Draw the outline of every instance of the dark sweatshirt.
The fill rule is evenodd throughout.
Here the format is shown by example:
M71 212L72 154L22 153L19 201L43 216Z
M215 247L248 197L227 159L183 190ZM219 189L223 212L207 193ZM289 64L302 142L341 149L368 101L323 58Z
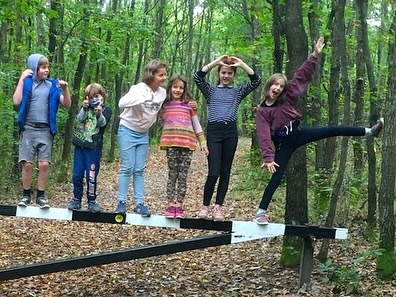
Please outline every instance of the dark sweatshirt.
M298 69L294 74L292 79L288 83L286 93L283 101L277 101L270 106L267 106L264 101L257 110L256 117L256 126L258 142L264 162L268 163L274 161L274 154L272 148L272 139L276 131L282 128L291 121L297 120L301 119L301 114L294 108L299 98L305 90L312 77L317 61L317 57L310 55L307 59Z

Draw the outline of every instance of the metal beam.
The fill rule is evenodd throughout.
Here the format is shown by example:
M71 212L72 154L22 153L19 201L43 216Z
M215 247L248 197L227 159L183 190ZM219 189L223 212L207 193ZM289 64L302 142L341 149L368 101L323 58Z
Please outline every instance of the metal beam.
M56 260L43 263L26 265L18 267L9 268L0 270L0 281L8 280L31 276L77 269L89 267L138 259L180 252L230 244L231 242L231 233L223 233L214 235L199 237L191 239L175 241L167 243L140 247L96 254L73 258Z
M158 227L194 229L220 231L232 233L232 243L236 243L279 236L295 236L304 237L308 236L316 238L347 239L348 230L343 228L331 228L308 225L289 225L273 223L266 225L258 225L254 222L242 221L233 220L233 221L216 222L212 220L207 220L191 218L175 219L168 219L160 215L153 215L147 218L137 214L128 213L123 214L103 212L97 213L92 213L88 211L73 211L63 208L59 208L41 209L35 206L21 207L5 205L0 205L0 215L42 219L67 220L119 224L127 224L143 226Z

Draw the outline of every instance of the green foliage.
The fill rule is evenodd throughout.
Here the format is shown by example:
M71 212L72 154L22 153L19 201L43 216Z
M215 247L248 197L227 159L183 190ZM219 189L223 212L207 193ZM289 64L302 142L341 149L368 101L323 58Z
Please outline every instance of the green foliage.
M233 191L245 192L250 193L255 193L251 195L257 196L258 193L261 192L264 186L268 181L268 175L264 175L262 170L259 169L261 164L260 163L261 157L258 150L251 149L246 151L245 158L244 165L238 168L238 175L243 176L243 179L236 179L233 187Z
M372 261L372 258L379 258L383 254L384 250L380 249L369 249L356 258L349 261L352 263L350 267L335 267L331 260L327 260L327 261L318 265L318 270L322 277L322 282L325 284L329 284L334 285L333 292L337 294L343 293L350 294L357 294L359 293L358 289L360 284L361 278L357 267L364 267L366 262Z
M395 251L393 250L388 251L382 250L382 252L378 255L377 260L377 269L378 277L383 280L393 280L396 272L396 264Z
M280 262L282 266L287 267L298 267L300 263L300 261L302 250L302 244L303 240L300 238L296 237L292 237L286 236L283 241L281 258Z

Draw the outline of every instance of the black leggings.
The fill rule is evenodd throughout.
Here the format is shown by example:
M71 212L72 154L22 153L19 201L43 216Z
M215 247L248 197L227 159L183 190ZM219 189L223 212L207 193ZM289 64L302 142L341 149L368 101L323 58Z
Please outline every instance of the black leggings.
M298 128L292 131L289 135L282 137L276 137L273 139L276 151L274 161L280 166L277 167L264 191L259 207L261 209L267 210L269 204L274 193L280 184L288 163L292 155L297 148L308 143L327 138L337 136L365 136L365 128L345 126L328 126L326 127L320 127Z
M216 197L216 204L222 205L229 185L230 174L233 160L237 146L238 140L238 134L236 124L235 122L218 122L214 123L210 122L207 127L207 144L209 152L208 159L208 174L204 189L203 205L209 206L212 198L217 180L219 180Z

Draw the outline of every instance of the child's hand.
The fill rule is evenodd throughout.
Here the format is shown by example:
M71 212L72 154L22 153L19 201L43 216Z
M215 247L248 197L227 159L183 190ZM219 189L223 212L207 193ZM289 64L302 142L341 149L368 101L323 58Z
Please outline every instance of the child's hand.
M201 147L201 151L203 151L207 157L209 155L209 151L206 145Z
M225 55L223 55L219 57L216 60L216 64L219 65L224 66L228 66L229 56Z
M67 82L63 80L59 80L58 82L59 86L63 91L67 89L68 88L68 84Z
M101 114L103 109L101 104L100 104L96 107L94 108L96 109L94 109L97 116L98 118Z
M33 71L31 69L27 69L23 71L20 78L22 80L28 76L32 76L33 75Z
M194 100L190 100L189 102L188 100L188 105L192 110L196 112L197 108L197 102Z
M88 96L86 96L83 101L82 104L82 108L83 106L84 110L87 110L89 106L89 100Z
M242 65L242 63L245 63L242 60L234 56L230 56L232 57L229 57L229 66L236 67L238 67Z
M273 161L271 162L263 162L263 165L262 163L261 168L267 167L268 171L273 174L274 173L276 172L276 167L279 167L279 165Z
M319 55L323 48L325 44L324 42L324 38L321 36L314 44L314 50L312 54L312 55L317 56Z

